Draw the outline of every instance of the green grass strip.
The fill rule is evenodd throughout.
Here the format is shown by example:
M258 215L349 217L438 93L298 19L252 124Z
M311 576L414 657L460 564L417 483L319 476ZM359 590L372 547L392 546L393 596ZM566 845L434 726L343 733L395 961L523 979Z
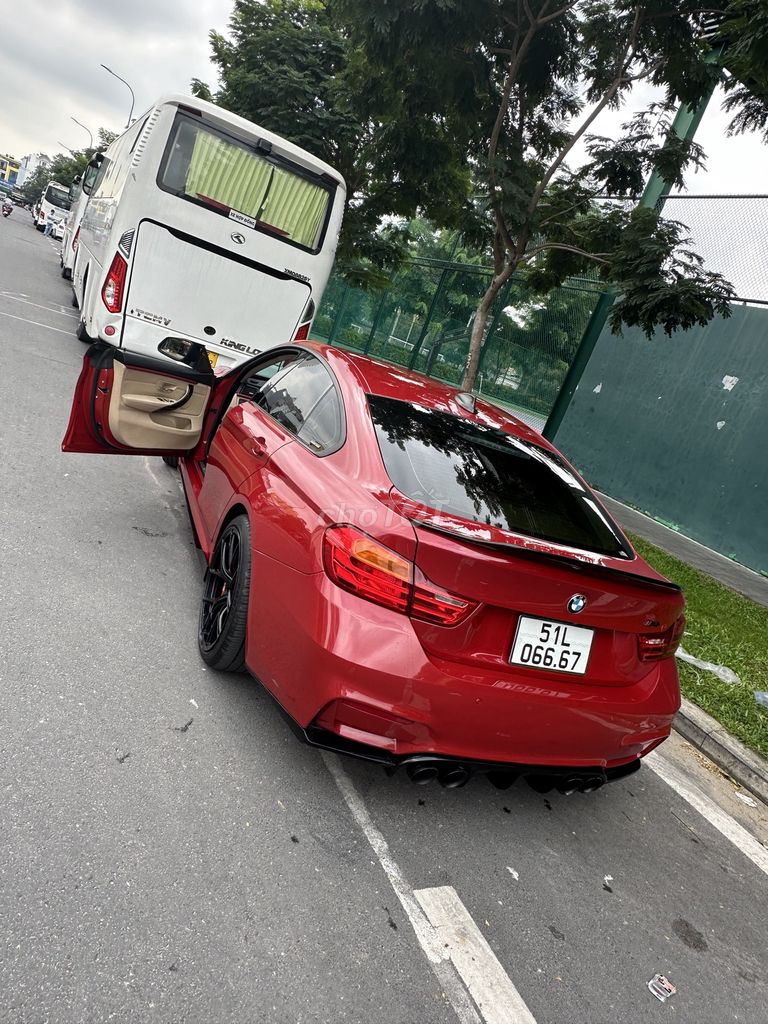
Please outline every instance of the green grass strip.
M637 550L655 569L683 587L685 593L687 626L682 644L686 651L698 658L731 668L743 682L737 685L724 683L711 673L678 661L682 693L712 716L751 749L768 758L768 710L761 708L754 699L753 690L768 690L768 609L757 604L639 537L629 535Z

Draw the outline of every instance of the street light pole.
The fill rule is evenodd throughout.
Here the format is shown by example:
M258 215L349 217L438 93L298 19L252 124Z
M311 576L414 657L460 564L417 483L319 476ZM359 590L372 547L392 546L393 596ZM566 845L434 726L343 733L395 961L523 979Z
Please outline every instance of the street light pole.
M126 127L126 128L130 128L135 100L133 91L129 83L111 69L102 63L100 66L114 77L123 82L129 90L131 97L131 104L128 121Z
M93 137L91 131L83 123L79 121L71 115L71 119L73 121L87 132L89 136L89 148L93 150Z

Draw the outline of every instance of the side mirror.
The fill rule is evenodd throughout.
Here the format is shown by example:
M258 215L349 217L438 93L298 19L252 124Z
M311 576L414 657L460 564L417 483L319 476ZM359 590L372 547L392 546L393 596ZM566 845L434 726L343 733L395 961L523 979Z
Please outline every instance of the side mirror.
M164 339L158 346L158 351L173 360L187 365L201 373L213 375L211 364L204 345L185 339L169 336Z
M83 193L90 196L96 178L104 159L104 153L97 153L90 161L83 175L82 186Z

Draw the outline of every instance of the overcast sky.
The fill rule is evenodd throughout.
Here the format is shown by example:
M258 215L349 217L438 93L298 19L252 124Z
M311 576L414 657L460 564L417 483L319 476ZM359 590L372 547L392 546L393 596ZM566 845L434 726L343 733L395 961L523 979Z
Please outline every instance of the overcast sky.
M131 98L125 86L99 67L103 62L130 82L136 95L135 116L165 92L188 92L191 78L200 77L215 86L216 76L209 59L208 31L212 28L225 32L233 0L55 0L23 0L12 17L6 13L0 35L0 151L20 157L39 150L51 154L62 151L60 142L73 149L87 145L87 134L69 119L72 115L89 127L95 136L100 125L117 131L125 126ZM766 192L768 150L756 137L725 139L726 119L714 100L697 135L708 154L708 171L691 176L687 185L692 192ZM611 122L618 123L622 117L612 114L595 128L609 135Z
M225 32L233 0L55 0L21 0L13 15L5 10L0 35L0 152L8 152L19 158L30 152L62 152L61 142L73 150L89 144L87 134L69 119L72 115L85 124L94 134L102 126L119 132L126 124L131 101L128 89L99 66L105 63L130 83L136 96L135 116L166 92L188 93L192 77L216 81L209 57L208 31L212 28Z

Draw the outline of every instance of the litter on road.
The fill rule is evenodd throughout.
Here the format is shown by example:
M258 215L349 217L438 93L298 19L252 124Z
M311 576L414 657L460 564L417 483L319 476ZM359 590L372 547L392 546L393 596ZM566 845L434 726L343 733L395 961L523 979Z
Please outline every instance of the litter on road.
M664 975L656 974L648 983L648 989L659 1001L665 1002L677 992L676 988Z
M745 794L740 792L736 792L736 797L749 806L755 808L758 806L756 801L751 797Z

